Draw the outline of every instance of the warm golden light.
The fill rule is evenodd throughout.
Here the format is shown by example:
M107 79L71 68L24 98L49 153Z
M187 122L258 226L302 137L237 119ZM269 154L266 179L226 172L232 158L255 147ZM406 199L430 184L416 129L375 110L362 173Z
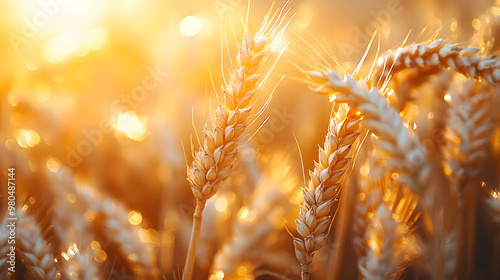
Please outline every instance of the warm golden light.
M33 147L37 145L40 141L40 137L38 133L33 130L31 130L19 129L16 134L17 136L17 142L21 147L26 148Z
M447 103L448 102L451 100L451 95L449 94L445 94L444 99Z
M95 250L93 255L96 262L101 263L105 262L107 259L107 255L105 251L100 249L96 249L98 250Z
M216 275L215 273L216 279L222 280L220 279L223 279L225 275L223 271L217 271Z
M242 206L244 207L241 207L238 213L238 217L243 220L247 218L249 213L249 210L247 206Z
M61 164L59 160L53 157L49 157L46 162L47 167L50 171L55 173L56 172L60 169Z
M221 212L225 212L227 210L228 206L228 202L226 197L218 197L215 202L215 207L217 211Z
M142 220L142 214L140 212L136 211L131 211L128 216L128 221L129 219L130 224L134 225L138 225L141 224Z
M146 138L147 130L146 125L147 127L147 117L141 117L140 119L134 111L128 111L128 112L113 116L112 119L112 127L119 132L123 134L129 138L136 141L141 141Z
M77 198L75 194L73 193L69 193L67 196L68 201L71 203L75 203L77 202Z
M179 27L180 29L181 34L186 37L191 37L196 35L196 34L200 33L203 27L203 21L200 17L192 15L184 18L181 22Z

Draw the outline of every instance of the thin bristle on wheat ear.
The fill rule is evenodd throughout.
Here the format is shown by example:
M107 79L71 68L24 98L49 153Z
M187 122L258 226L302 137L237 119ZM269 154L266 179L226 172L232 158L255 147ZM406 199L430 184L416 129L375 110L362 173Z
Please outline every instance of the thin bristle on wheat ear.
M27 271L27 276L31 279L49 280L50 279L58 279L56 264L49 245L45 241L42 236L40 229L37 224L36 220L31 216L26 214L22 211L17 211L18 225L17 224L18 243L16 249Z
M500 61L497 55L491 55L483 57L473 55L481 49L473 47L462 47L455 44L448 44L443 40L435 40L427 43L417 43L403 47L395 51L390 51L383 55L379 61L382 62L378 66L380 70L376 79L385 80L386 77L404 69L413 68L418 68L439 67L450 68L472 79L483 79L494 85L500 85Z
M203 210L207 200L217 192L220 184L230 176L233 162L237 155L241 139L249 122L252 106L252 98L257 91L262 88L260 83L262 76L266 76L265 71L265 65L277 43L281 37L288 23L282 29L281 26L289 10L283 12L284 6L273 25L270 21L270 17L266 17L260 29L255 36L247 32L244 34L242 44L239 48L236 59L231 71L229 80L223 88L223 98L213 116L213 130L205 130L203 145L195 155L192 163L187 172L187 177L196 200L196 206L193 216L193 227L183 274L183 280L191 280L192 273L201 224Z
M347 179L346 172L350 166L352 161L354 144L362 132L360 124L362 118L345 104L340 104L337 111L331 119L323 148L319 148L319 160L315 164L314 170L309 172L310 180L307 187L302 188L303 196L304 200L300 207L299 217L296 221L297 231L300 236L294 238L293 242L295 247L296 256L302 267L302 279L309 279L309 264L312 262L315 251L319 250L327 238L330 225L332 221L333 217L329 216L332 207L334 203L338 198L342 186Z
M349 75L346 74L344 80L335 70L327 69L318 69L305 72L309 79L309 84L312 89L317 92L323 94L333 95L335 102L346 102L353 108L359 110L364 116L363 125L376 135L377 139L373 142L384 151L386 152L388 165L395 171L399 173L398 179L401 183L405 184L413 191L420 195L424 195L424 188L429 180L431 170L431 166L417 136L411 135L405 126L397 110L393 107L388 107L386 98L375 88L368 90L365 82L359 82Z

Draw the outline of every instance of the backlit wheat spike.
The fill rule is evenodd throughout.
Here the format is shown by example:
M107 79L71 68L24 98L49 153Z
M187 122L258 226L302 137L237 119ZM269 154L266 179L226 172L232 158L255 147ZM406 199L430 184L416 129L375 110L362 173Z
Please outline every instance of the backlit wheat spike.
M378 66L383 73L379 73L377 79L382 76L381 80L385 80L386 77L402 70L410 68L420 68L439 67L448 68L460 73L471 79L483 79L494 85L500 84L500 62L499 57L495 55L483 56L474 56L480 49L472 47L463 47L456 44L449 44L442 40L434 40L434 41L423 43L416 43L401 48L394 51L390 51L383 55L379 60L380 64Z
M65 278L73 280L86 280L103 279L99 275L97 270L95 261L93 259L93 255L91 252L90 247L83 252L82 253L75 243L68 248L67 252L63 252L62 255L64 259L62 264L63 268L63 274Z
M312 261L315 252L321 248L328 236L329 228L333 218L331 215L331 209L333 205L337 200L342 186L345 182L347 178L346 172L351 165L353 154L354 143L359 137L362 132L360 125L362 118L345 104L340 104L337 110L331 118L324 145L319 151L319 158L315 165L314 170L309 172L310 178L309 184L302 189L304 201L300 206L300 212L296 224L299 237L295 237L293 242L295 246L295 250L296 256L302 267L302 279L309 279L309 265Z
M465 182L476 177L480 171L480 166L487 157L487 151L494 125L490 112L492 111L493 99L493 90L489 85L479 84L473 81L456 81L451 91L450 109L449 113L447 129L445 134L447 141L445 149L445 174L450 176L450 178L458 188L459 193L463 192Z
M77 198L86 204L87 209L95 214L101 222L99 225L108 240L116 243L120 252L124 258L129 263L134 274L141 279L155 279L158 273L156 266L156 262L152 246L142 240L140 235L141 227L133 225L129 222L128 216L130 211L121 202L109 197L103 198L99 198L93 189L81 187L76 189Z
M217 279L215 274L223 272L225 280L240 279L254 274L254 269L259 265L263 255L266 251L267 247L274 242L273 240L285 226L284 216L289 216L291 211L295 210L290 203L289 199L297 183L297 181L290 164L289 160L278 154L271 159L270 166L279 166L280 168L275 169L270 172L262 172L263 174L258 177L263 178L258 182L251 201L249 205L241 207L237 218L232 228L232 235L216 254L214 260L214 264L211 270L213 277L209 279ZM244 267L244 275L240 272Z
M405 184L413 191L422 196L432 168L416 135L412 135L404 125L400 115L394 107L388 107L386 98L380 94L376 87L369 90L364 82L359 82L346 73L344 80L335 70L325 69L318 69L305 72L309 79L309 84L313 90L319 93L332 95L332 99L336 102L346 102L353 108L358 110L364 115L363 124L378 138L373 142L384 151L386 152L388 165L395 171L399 173L398 180Z
M205 130L203 145L195 155L192 164L188 169L187 177L196 200L196 206L193 218L193 229L184 270L183 280L191 280L203 211L206 201L216 193L221 183L230 176L233 162L240 147L240 141L249 123L253 103L252 99L257 91L261 89L262 77L267 77L265 66L272 52L286 27L286 22L284 28L280 27L288 13L287 11L279 14L275 23L270 23L266 17L259 31L254 35L246 32L243 37L243 41L239 49L231 71L229 80L222 89L223 97L213 115L213 130Z
M416 242L415 236L412 235L413 225L421 213L415 211L417 204L416 196L406 188L393 181L388 174L374 174L379 171L384 172L377 166L371 166L370 174L365 182L361 183L355 206L355 222L353 230L355 247L360 257L358 266L364 279L395 279L402 275L409 264L419 253L420 249Z
M359 259L358 265L363 279L374 279L378 280L391 279L399 279L404 272L407 266L411 260L418 256L420 250L413 235L409 231L410 229L405 225L404 221L397 221L393 218L394 214L384 203L381 203L369 219L365 236L368 245L367 254Z
M55 234L61 242L62 251L61 255L63 258L61 264L63 277L76 280L99 279L96 264L89 249L91 243L94 239L94 233L91 228L90 223L86 216L87 206L83 201L79 200L76 193L76 188L74 179L69 170L65 168L62 168L52 176L54 176L52 184L55 192L58 196L53 206L53 217L52 222Z
M17 227L17 251L21 260L26 268L29 279L39 279L41 280L58 279L57 271L57 267L49 245L45 241L42 236L40 229L37 224L37 222L32 216L28 215L22 211L18 211L16 216L18 220Z

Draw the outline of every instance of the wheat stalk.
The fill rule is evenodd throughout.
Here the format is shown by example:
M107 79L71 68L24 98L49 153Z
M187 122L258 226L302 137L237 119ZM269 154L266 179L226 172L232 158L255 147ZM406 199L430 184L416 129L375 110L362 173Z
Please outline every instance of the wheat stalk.
M310 178L309 184L302 189L304 201L300 206L299 218L296 221L297 230L300 237L295 237L293 241L297 258L301 264L302 268L302 279L309 279L309 264L312 262L315 251L320 249L328 236L329 228L333 218L330 214L332 206L337 200L342 186L345 182L347 178L346 172L350 166L352 161L354 143L359 137L362 131L360 124L362 118L345 104L340 104L331 119L323 148L319 148L319 158L315 165L314 170L309 172Z
M318 69L305 72L309 78L309 82L312 89L319 93L332 95L332 99L336 102L346 102L352 107L360 111L364 116L363 125L375 134L376 139L375 144L387 153L387 163L394 171L398 172L398 180L409 187L410 189L418 194L423 195L425 186L429 180L429 176L431 172L431 166L419 141L417 135L411 135L405 126L397 110L393 107L388 107L386 98L380 94L376 88L368 89L365 82L359 82L350 76L346 74L344 80L336 71L329 69Z
M473 47L463 47L456 44L448 44L443 40L435 40L424 43L416 43L400 48L395 51L389 51L382 56L379 60L379 71L377 79L379 78L383 80L390 75L405 69L412 68L427 68L438 67L449 68L464 75L469 78L474 79L483 79L494 85L500 84L500 63L499 58L495 55L483 56L473 56L481 49Z
M41 279L45 280L54 279L58 279L57 268L50 247L43 238L40 230L35 219L31 216L18 209L16 217L18 218L17 231L18 244L16 249L27 270L27 275L31 279Z
M261 89L260 79L264 74L264 66L277 42L285 30L279 29L288 11L278 16L276 23L271 24L267 16L259 30L255 35L245 32L242 44L239 48L230 76L229 80L223 88L223 98L213 116L213 127L211 131L205 130L202 148L195 155L192 164L188 169L187 178L196 201L191 238L183 274L183 280L191 280L199 235L203 211L206 201L216 193L221 183L230 176L233 162L237 155L241 139L247 127L252 108L252 99L257 90Z

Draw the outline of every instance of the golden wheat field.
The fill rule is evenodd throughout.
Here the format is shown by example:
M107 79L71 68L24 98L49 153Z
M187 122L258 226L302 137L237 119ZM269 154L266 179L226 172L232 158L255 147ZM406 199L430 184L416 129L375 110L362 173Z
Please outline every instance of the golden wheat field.
M126 280L139 279L225 280L238 279L336 280L345 279L500 279L500 60L497 36L500 32L500 1L360 0L345 1L305 0L276 1L244 0L175 1L22 0L0 2L0 168L0 279Z

